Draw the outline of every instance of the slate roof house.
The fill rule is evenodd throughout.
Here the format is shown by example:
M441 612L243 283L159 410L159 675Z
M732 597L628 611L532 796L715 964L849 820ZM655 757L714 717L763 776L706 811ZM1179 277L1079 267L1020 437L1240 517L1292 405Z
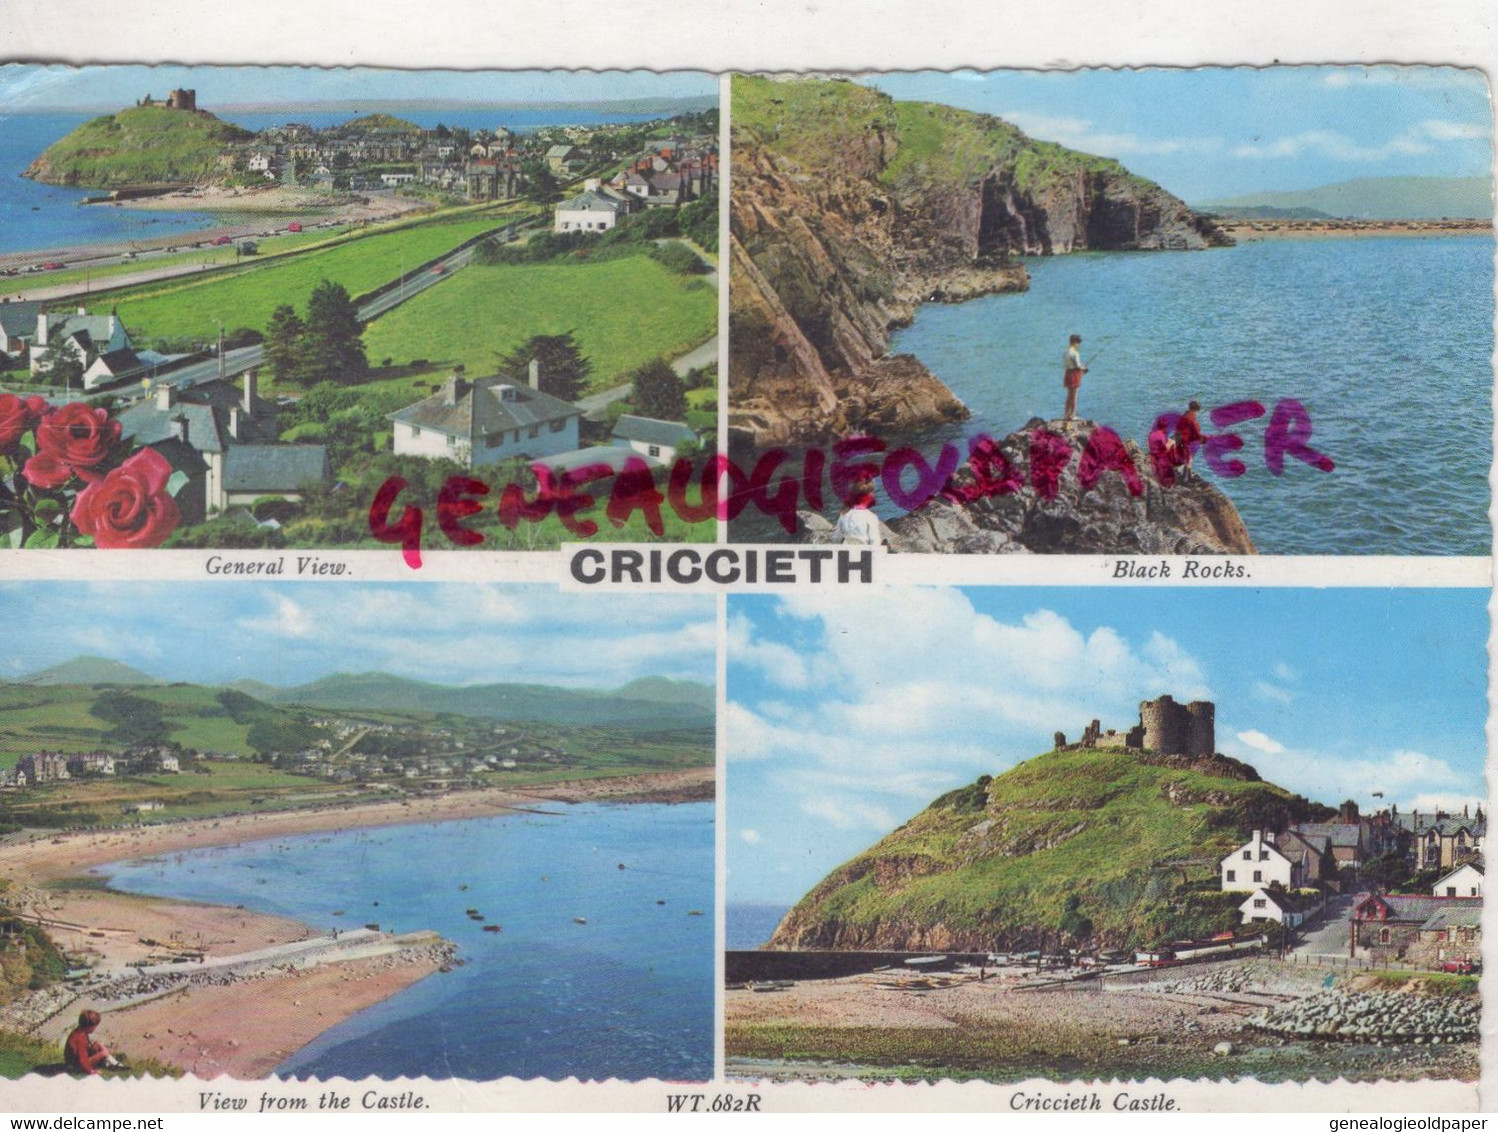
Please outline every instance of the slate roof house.
M0 303L0 353L13 360L23 357L35 335L37 327L37 317L43 305L40 300L28 301L15 301Z
M1417 811L1395 815L1395 820L1410 839L1418 869L1439 868L1450 869L1467 862L1480 860L1486 831L1486 818L1479 808L1477 816L1449 815L1442 811L1422 813Z
M455 374L448 377L439 392L392 414L394 452L398 455L413 455L436 459L449 459L471 468L517 458L533 459L578 449L581 408L529 386L496 375L469 381Z
M610 437L615 443L632 449L654 463L669 465L674 461L678 449L687 443L698 443L697 434L684 423L625 414L620 417Z
M1479 921L1482 902L1481 898L1454 898L1417 895L1373 894L1364 897L1354 905L1351 920L1351 953L1376 959L1420 959L1421 933L1440 916L1440 924L1446 924L1451 913L1462 913L1463 923L1468 918L1466 910L1476 909Z
M107 382L147 371L149 367L133 350L127 332L113 310L107 315L91 315L81 306L74 314L56 315L41 309L36 316L36 327L30 343L30 370L34 376L46 365L54 350L63 349L72 351L84 366L84 389L94 389Z
M1276 845L1274 833L1255 829L1251 836L1251 840L1221 859L1219 866L1222 892L1254 892L1276 883L1285 889L1300 888L1303 882L1299 863L1279 851Z
M554 223L554 232L594 232L612 229L622 218L628 215L632 208L630 201L615 195L599 187L591 187L557 206Z
M242 395L228 383L215 381L183 390L162 385L148 397L119 413L123 436L138 446L150 445L189 480L175 498L186 524L197 523L222 512L233 504L250 502L268 494L299 501L306 487L331 476L324 446L277 444L278 428L274 407L259 397L257 374L252 370L244 375Z
M1484 878L1483 868L1473 864L1464 864L1436 880L1432 888L1432 894L1436 896L1459 897L1481 897Z

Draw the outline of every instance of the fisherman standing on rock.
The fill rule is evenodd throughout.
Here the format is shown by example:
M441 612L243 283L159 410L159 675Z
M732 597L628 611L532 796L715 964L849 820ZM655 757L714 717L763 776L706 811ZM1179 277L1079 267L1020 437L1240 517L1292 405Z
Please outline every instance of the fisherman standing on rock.
M1076 414L1078 392L1082 377L1088 370L1081 360L1079 348L1083 338L1075 333L1070 335L1069 344L1064 356L1064 373L1063 384L1066 390L1066 398L1063 419L1069 421L1075 418Z

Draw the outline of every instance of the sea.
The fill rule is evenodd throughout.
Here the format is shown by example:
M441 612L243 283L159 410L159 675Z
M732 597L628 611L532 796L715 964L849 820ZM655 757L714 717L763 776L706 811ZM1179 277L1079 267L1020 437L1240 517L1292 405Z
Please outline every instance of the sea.
M729 902L725 908L725 946L727 950L756 950L769 940L781 921L790 910L790 905L751 902L739 903Z
M427 978L344 1021L287 1059L275 1073L294 1078L430 1077L487 1080L503 1077L705 1080L713 1074L715 812L712 804L542 804L545 814L523 813L457 821L301 835L110 865L110 884L118 890L231 905L286 916L327 931L377 921L385 931L433 930L457 944L462 966ZM490 934L465 914L473 906L504 931Z
M53 186L33 182L20 175L45 148L97 114L92 113L0 113L0 252L5 254L102 242L126 242L242 222L245 217L223 212L144 210L107 206L79 207L81 201L99 190ZM519 134L549 126L593 126L650 120L660 114L624 114L571 108L515 109L434 109L427 107L389 110L382 105L382 112L389 112L427 128L439 124L476 130L504 126ZM360 115L356 111L224 112L217 116L253 131L284 124L289 119L319 127L334 125Z
M1090 369L1080 390L1079 413L1142 443L1159 413L1182 410L1194 398L1207 410L1242 401L1259 401L1267 415L1237 427L1245 473L1229 479L1197 467L1234 502L1261 554L1487 555L1490 551L1488 471L1492 463L1493 239L1485 236L1270 240L1194 253L1085 253L1026 260L1032 283L1029 292L989 296L958 304L924 304L890 342L890 353L913 353L973 411L971 421L921 436L918 446L934 455L944 439L960 442L980 432L1003 437L1034 417L1059 418L1063 406L1062 359L1069 333L1080 333ZM1264 437L1269 415L1283 400L1299 401L1310 418L1309 446L1334 461L1330 473L1290 458L1278 476L1266 467ZM1217 432L1202 412L1203 431Z

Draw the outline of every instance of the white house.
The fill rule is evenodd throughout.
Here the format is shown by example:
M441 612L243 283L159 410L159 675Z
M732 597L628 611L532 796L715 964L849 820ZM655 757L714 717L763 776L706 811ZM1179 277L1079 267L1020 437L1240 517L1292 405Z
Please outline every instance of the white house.
M597 232L612 229L618 221L629 213L631 207L628 201L608 193L601 188L588 188L582 193L558 205L554 223L554 231L558 233L571 232Z
M612 433L613 442L631 449L655 463L669 466L675 459L677 450L687 443L697 443L698 435L685 424L626 414L620 417Z
M81 306L72 314L51 314L42 309L36 316L36 331L30 347L30 370L34 376L45 366L54 349L71 351L85 368L84 385L92 389L101 382L135 369L141 369L143 364L134 354L123 324L113 310L107 315L91 315Z
M413 183L417 176L415 172L389 172L380 174L380 180L387 187L395 187L399 185Z
M1253 891L1239 906L1243 924L1247 924L1255 920L1267 920L1284 924L1289 927L1297 927L1302 923L1305 917L1303 912L1296 909L1284 895L1261 888Z
M581 408L529 386L496 376L469 381L452 374L438 393L392 414L394 453L437 459L450 459L471 468L515 458L536 459L578 449Z
M1300 887L1302 879L1298 867L1275 847L1273 833L1255 829L1251 840L1223 858L1220 863L1221 890L1250 892L1267 887L1277 882L1287 890Z
M1482 869L1472 864L1464 864L1437 880L1432 889L1432 895L1438 897L1481 897L1484 874Z

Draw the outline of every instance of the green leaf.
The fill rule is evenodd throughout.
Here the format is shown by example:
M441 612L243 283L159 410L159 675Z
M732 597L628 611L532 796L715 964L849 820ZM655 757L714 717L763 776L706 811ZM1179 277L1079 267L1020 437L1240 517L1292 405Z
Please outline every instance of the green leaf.
M34 532L25 542L25 548L38 549L46 549L58 547L59 539L59 533L53 528L42 528Z
M38 500L34 508L34 516L38 523L44 525L50 525L62 512L62 505L56 500L49 498L43 498Z
M34 431L30 431L22 434L19 443L20 447L29 455L34 455L36 452L36 441Z

